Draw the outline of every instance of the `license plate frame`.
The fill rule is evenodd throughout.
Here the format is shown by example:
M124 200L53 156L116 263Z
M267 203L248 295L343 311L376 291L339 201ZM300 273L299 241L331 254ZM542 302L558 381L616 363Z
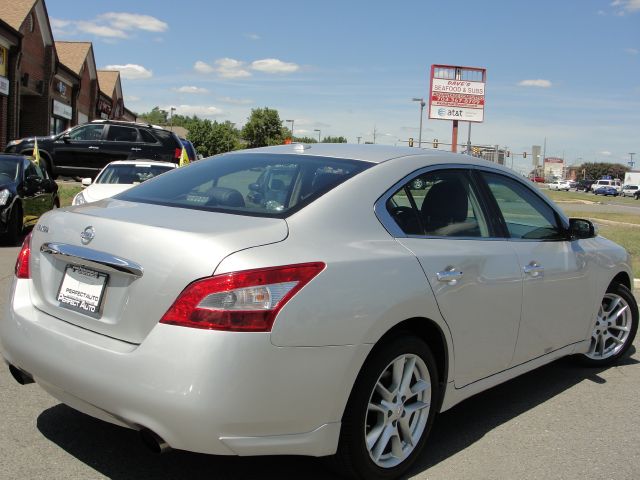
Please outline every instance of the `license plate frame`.
M66 266L56 297L60 306L70 310L96 319L101 317L102 311L102 305L108 283L109 275L99 271L79 265L71 264Z

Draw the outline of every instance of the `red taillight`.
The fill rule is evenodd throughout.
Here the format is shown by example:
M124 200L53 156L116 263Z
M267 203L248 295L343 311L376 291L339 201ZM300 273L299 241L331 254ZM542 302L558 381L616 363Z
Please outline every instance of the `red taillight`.
M22 247L19 253L16 261L15 270L15 274L18 278L25 279L29 279L30 275L29 262L31 249L30 244L32 233L30 232L25 238L23 242Z
M301 264L235 272L210 277L193 282L182 292L160 321L162 323L202 329L263 332L270 331L277 314L284 305L305 285L325 268L325 264L321 262Z
M182 149L180 148L175 148L174 155L174 159L179 160L181 157Z

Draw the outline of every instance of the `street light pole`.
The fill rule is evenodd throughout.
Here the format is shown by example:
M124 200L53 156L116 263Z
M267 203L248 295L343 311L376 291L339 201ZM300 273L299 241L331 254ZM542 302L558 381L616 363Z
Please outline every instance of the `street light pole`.
M633 152L629 152L630 157L630 161L628 163L632 170L635 164L633 160L633 156L637 153Z
M318 143L321 143L321 130L319 129L314 129L314 132L318 132Z
M423 98L413 98L412 101L415 101L420 102L420 110L419 135L419 139L418 144L419 142L419 148L421 148L422 127L423 123L423 110L426 104Z
M176 108L174 107L170 107L170 129L172 132L173 122L173 115L176 110Z
M357 137L358 144L360 144L361 140L362 137L360 136Z
M292 119L290 120L286 120L286 122L290 122L291 124L291 139L293 143L294 137L294 120Z

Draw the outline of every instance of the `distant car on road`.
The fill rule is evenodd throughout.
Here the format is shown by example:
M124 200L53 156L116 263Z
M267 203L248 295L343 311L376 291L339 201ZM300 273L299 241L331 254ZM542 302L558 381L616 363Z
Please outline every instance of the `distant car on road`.
M48 175L46 171L25 156L19 155L0 154L0 231L6 244L15 245L18 241L25 227L33 226L43 213L60 206L58 195L58 186Z
M591 187L591 188L595 193L595 190L602 186L610 186L614 188L616 190L617 194L620 194L622 190L622 186L621 185L620 180L600 179L595 182Z
M60 174L72 176L95 177L104 166L113 161L143 158L178 163L182 150L182 144L176 134L160 127L149 124L109 120L95 120L95 121L74 127L60 134L46 137L37 137L42 167L47 169L50 177L55 178ZM34 137L10 141L5 151L9 153L32 154L34 147Z
M587 192L589 191L594 182L594 180L590 180L584 179L578 181L575 187L576 191L580 191L581 190Z
M639 192L640 186L638 185L634 185L628 184L630 185L623 185L621 195L624 197L628 196L631 197L637 197L640 192L640 190Z
M552 190L562 190L569 191L570 187L570 183L568 181L562 180L558 180L551 182L549 185L549 189Z
M596 195L613 196L618 196L618 192L615 187L611 186L604 185L599 187L598 187L594 190L594 194Z
M83 187L88 187L83 191L78 193L72 201L72 205L79 205L96 201L113 196L143 182L175 168L176 164L169 162L163 162L144 160L133 160L131 161L118 161L110 163L99 173L94 182L89 178L83 178L82 183Z

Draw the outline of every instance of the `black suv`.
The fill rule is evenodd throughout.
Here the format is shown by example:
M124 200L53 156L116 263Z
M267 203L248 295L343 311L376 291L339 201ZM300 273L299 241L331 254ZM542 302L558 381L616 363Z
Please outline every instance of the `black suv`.
M587 193L591 188L591 186L596 182L593 180L579 180L575 188L577 190L575 191L583 190Z
M55 178L60 175L95 177L104 166L113 161L140 158L167 161L175 163L179 162L182 146L178 136L172 132L159 127L148 124L121 121L97 120L92 122L77 126L57 135L46 137L37 137L41 160L41 164L45 166L51 177ZM30 155L34 147L34 137L9 142L4 152Z

